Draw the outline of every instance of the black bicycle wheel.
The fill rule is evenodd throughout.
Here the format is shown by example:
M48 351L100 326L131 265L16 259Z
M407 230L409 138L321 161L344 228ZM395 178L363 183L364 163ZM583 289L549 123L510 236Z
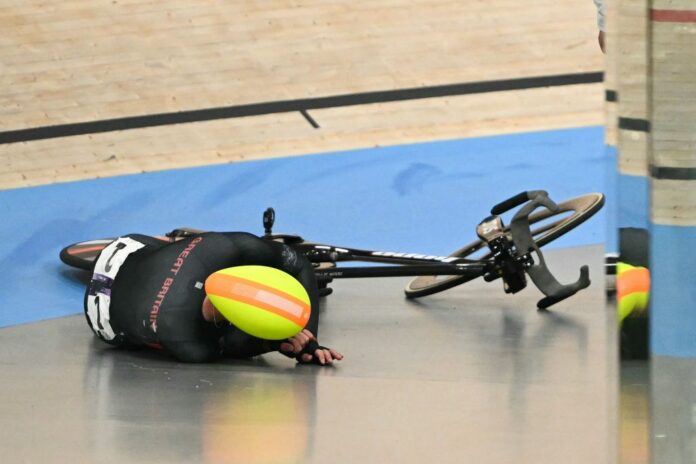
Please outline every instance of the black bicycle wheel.
M95 261L103 249L117 238L108 238L106 239L100 239L75 243L67 246L61 250L59 255L60 259L63 263L73 267L90 271L93 269ZM170 242L177 239L166 236L157 236L151 238L166 242ZM193 233L194 229L175 229L182 232L175 237L186 237L184 233Z
M592 193L571 199L559 204L559 211L553 212L546 209L540 210L529 216L530 225L539 225L536 229L532 228L532 234L538 247L543 246L563 235L586 221L602 208L604 201L604 195L600 193ZM405 289L406 298L417 298L440 292L480 277L480 276L419 276L409 282ZM491 254L483 240L477 240L453 252L450 256L455 257L486 260L490 258ZM505 232L510 233L509 226ZM474 256L478 252L479 256Z

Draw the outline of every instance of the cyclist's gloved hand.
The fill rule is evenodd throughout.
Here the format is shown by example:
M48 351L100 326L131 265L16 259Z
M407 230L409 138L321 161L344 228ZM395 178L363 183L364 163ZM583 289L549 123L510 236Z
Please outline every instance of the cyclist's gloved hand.
M331 365L335 361L343 360L343 355L337 351L333 349L319 345L319 343L315 340L311 340L296 358L300 363L307 364L309 363L321 365Z
M294 358L301 363L310 363L322 365L328 365L332 364L334 360L341 360L344 356L335 350L320 345L312 333L305 328L304 330L280 344L279 351L286 356Z

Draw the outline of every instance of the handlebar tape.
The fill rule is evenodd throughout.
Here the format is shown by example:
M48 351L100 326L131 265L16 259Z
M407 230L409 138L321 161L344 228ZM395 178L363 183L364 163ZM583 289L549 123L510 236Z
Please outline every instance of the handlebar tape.
M499 215L516 207L524 203L530 199L527 191L518 194L494 206L491 210L491 215Z

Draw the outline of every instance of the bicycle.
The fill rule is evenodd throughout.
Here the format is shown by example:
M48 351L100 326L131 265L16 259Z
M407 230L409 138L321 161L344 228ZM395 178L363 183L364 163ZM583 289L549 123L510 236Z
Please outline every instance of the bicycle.
M548 268L540 248L575 228L590 218L604 206L604 194L590 193L555 204L544 190L534 190L520 193L494 206L490 215L475 227L479 239L445 256L365 250L310 242L298 235L273 233L272 229L275 221L275 211L270 207L263 213L264 238L282 242L302 253L313 263L321 296L328 296L333 290L327 286L336 278L355 278L409 276L415 277L407 285L404 291L407 298L418 298L440 292L480 277L489 282L502 279L505 293L516 293L527 287L527 275L545 296L537 304L538 309L545 309L571 296L590 285L588 266L581 266L579 280L569 284L560 284ZM110 238L76 243L63 248L59 257L65 264L90 271L99 252L114 240ZM197 229L179 228L157 238L165 242L204 232ZM389 266L341 267L336 264L349 261L381 263ZM500 216L519 206L509 225L505 226Z

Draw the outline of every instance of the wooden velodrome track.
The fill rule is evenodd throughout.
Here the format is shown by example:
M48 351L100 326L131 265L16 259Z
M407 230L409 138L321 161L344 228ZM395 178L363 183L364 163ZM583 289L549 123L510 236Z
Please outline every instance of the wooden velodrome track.
M547 76L595 73L604 68L597 44L593 2L539 0L535 2L426 0L352 1L267 1L239 2L175 0L166 2L123 0L46 2L0 0L0 142L0 187L9 188L231 161L472 136L603 124L603 86L601 82L471 94L465 87L460 95L380 103L332 107L306 111L320 128L316 128L298 111L283 112L99 133L83 123L161 114L328 97ZM47 139L47 127L80 124L87 134Z
M423 0L346 1L68 0L60 2L0 0L0 190L184 167L426 141L599 125L604 123L603 56L597 47L595 9L590 0L483 1ZM399 293L404 282L392 280L380 287L372 283L337 284L322 323L325 336L350 354L352 361L332 370L295 368L288 360L274 358L209 366L182 366L149 354L115 353L90 341L80 315L0 330L3 399L0 446L10 462L352 462L613 463L616 455L616 388L615 333L600 284L569 302L569 311L541 316L533 311L513 311L519 305L534 308L534 293L510 303L491 297L483 282L466 290L485 301L461 318L452 309L464 290L409 305L384 296ZM556 253L562 262L588 261L595 276L602 274L602 248L598 246ZM564 281L575 277L575 268L562 271ZM36 414L56 419L38 421Z

